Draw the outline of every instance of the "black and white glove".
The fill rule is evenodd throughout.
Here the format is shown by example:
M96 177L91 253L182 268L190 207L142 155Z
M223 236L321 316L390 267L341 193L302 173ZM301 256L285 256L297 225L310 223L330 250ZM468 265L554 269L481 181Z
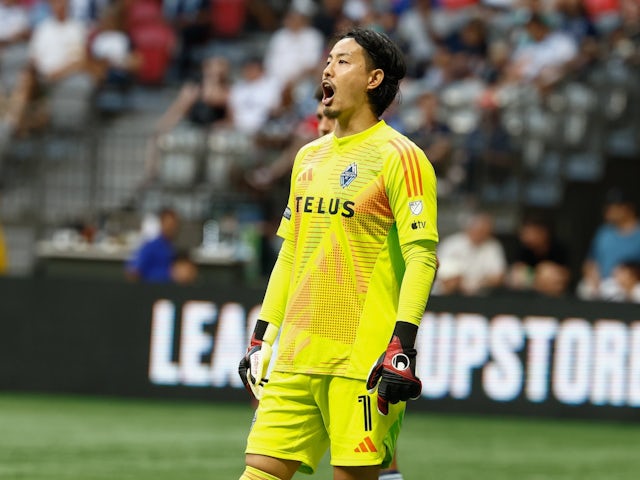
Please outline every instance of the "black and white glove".
M398 321L396 325L390 342L386 350L379 358L372 368L366 383L369 393L375 392L376 388L378 392L377 401L377 408L380 414L387 415L389 410L388 403L394 404L411 399L417 399L420 395L422 388L421 380L415 375L415 361L417 352L413 346L415 341L418 327L413 324Z
M260 400L262 396L264 386L268 381L267 374L272 353L273 344L277 336L278 328L274 325L262 320L258 320L245 355L240 361L238 368L239 375L248 392L258 400Z

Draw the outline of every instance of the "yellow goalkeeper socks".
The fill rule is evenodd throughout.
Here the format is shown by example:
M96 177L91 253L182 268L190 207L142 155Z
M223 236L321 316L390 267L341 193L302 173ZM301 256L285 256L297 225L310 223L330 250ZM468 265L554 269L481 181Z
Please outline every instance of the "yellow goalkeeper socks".
M272 475L250 466L246 466L245 470L239 480L280 480L279 478Z

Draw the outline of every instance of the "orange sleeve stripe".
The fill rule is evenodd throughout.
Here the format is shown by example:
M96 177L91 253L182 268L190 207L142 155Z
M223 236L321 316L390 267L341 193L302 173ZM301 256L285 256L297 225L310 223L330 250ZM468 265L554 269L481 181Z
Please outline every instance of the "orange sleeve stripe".
M391 140L391 143L400 155L403 167L405 180L408 196L411 197L415 195L422 195L423 193L422 177L419 162L416 153L408 142L402 139Z
M415 151L406 139L402 139L401 141L405 146L406 151L409 153L410 157L412 178L414 189L416 195L422 195L423 191L422 178L421 171L417 155Z
M412 195L409 179L409 174L407 166L405 157L403 151L399 145L398 145L394 139L390 142L393 146L399 153L403 168L404 175L405 185L407 189L408 196L411 197Z

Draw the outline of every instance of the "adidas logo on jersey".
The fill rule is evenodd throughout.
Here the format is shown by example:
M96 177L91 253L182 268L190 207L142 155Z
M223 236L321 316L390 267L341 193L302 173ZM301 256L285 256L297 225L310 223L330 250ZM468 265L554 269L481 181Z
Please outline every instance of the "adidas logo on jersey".
M308 182L312 181L313 177L313 168L309 168L305 170L300 174L299 173L297 180L300 182Z
M359 453L363 453L376 452L378 451L370 437L368 436L363 439L363 440L354 450L354 452Z

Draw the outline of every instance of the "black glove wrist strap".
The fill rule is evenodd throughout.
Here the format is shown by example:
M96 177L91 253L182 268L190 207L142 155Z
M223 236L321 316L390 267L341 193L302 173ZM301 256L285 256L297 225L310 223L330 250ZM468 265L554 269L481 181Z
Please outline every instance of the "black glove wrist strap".
M413 349L417 335L418 330L418 326L414 324L407 322L401 321L397 321L394 329L393 336L397 336L399 339L403 349L407 350L409 349Z
M253 336L254 340L262 341L266 332L268 326L268 322L263 320L258 319L256 325L254 329Z

